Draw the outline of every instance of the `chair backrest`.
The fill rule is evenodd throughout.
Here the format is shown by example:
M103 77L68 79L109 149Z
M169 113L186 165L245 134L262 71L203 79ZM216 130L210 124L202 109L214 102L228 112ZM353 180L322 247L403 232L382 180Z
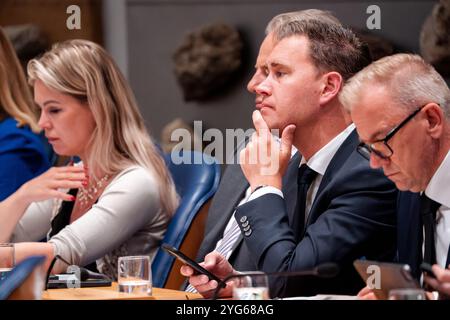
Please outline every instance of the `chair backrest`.
M220 179L220 166L215 159L199 152L193 152L187 151L173 156L169 155L165 155L166 163L174 181L177 191L180 196L180 203L170 222L164 237L161 243L166 243L176 248L180 249L184 241L189 241L188 245L193 253L194 258L203 237L203 226L199 228L195 226L200 215L199 212L206 212L205 207L208 201L214 194L218 187ZM156 287L166 287L170 272L174 264L174 258L159 248L153 261L152 266L152 273L153 285ZM185 159L183 163L179 164L175 159ZM191 242L192 234L195 234L196 241ZM172 289L177 289L172 283ZM191 231L195 228L195 232Z
M16 299L40 299L40 296L35 297L36 286L34 285L34 281L43 282L40 286L43 290L45 282L43 270L40 270L39 274L35 274L38 269L45 261L45 256L31 256L25 259L12 269L0 283L0 300L10 299L14 297ZM19 295L20 288L24 286L30 278L33 283L29 283L25 289ZM38 293L41 294L42 290Z

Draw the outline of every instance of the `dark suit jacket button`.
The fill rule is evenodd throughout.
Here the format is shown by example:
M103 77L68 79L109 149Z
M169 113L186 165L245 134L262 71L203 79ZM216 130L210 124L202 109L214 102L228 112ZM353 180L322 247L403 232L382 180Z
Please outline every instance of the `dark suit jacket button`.
M245 237L246 235L247 237L251 235L252 231L251 229L250 229L244 233Z
M248 220L246 221L243 223L242 222L242 227L247 227L249 225L249 221Z
M244 230L245 232L249 230L250 228L250 226L247 226L243 228L243 232Z
M245 223L243 222L247 221L247 216L242 216L240 220L241 223Z

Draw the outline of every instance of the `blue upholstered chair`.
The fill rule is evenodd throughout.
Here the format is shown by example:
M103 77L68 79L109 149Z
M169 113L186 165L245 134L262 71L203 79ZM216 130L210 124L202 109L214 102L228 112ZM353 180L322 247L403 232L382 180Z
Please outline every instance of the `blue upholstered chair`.
M0 283L0 300L4 300L10 298L12 294L20 288L39 266L41 266L45 261L45 256L31 256L25 259L12 269ZM33 297L34 293L30 291L35 291L34 285L30 285L31 289L24 290L24 295L21 297L17 296L16 298L31 299L38 299L41 297ZM43 274L38 276L43 278ZM44 283L42 283L42 290L44 286Z
M205 212L203 215L206 217L207 206L204 206L214 194L218 188L220 177L220 166L213 158L198 152L185 152L173 158L169 155L165 156L166 163L176 186L177 191L180 196L180 204L173 216L163 239L161 243L166 243L176 248L180 249L185 239L191 257L195 258L196 253L203 237L203 231L204 221L196 222L199 218L201 209ZM152 272L153 286L158 287L167 287L167 282L174 263L174 258L159 248L152 264ZM184 163L176 164L181 156L188 164ZM177 284L172 286L173 289L178 289L179 281L177 280ZM194 232L193 229L195 224L200 225ZM175 274L179 270L174 270Z

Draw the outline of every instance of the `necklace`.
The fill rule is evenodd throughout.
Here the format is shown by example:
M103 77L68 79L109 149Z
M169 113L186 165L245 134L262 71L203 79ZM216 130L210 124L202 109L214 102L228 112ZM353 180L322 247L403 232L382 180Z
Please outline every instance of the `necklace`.
M78 191L77 198L83 206L87 205L90 201L94 200L99 190L104 186L105 182L109 179L109 175L105 175L94 184L88 187L89 188L80 187Z

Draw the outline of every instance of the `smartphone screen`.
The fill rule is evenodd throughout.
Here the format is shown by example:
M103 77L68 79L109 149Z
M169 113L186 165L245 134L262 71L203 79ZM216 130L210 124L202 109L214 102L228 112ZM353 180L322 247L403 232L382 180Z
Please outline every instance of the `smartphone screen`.
M194 269L194 272L208 276L209 280L214 280L218 282L219 286L223 287L227 286L226 285L223 281L200 265L198 263L191 259L180 251L173 247L166 244L162 244L162 248L167 252L182 262L182 263L187 265Z

